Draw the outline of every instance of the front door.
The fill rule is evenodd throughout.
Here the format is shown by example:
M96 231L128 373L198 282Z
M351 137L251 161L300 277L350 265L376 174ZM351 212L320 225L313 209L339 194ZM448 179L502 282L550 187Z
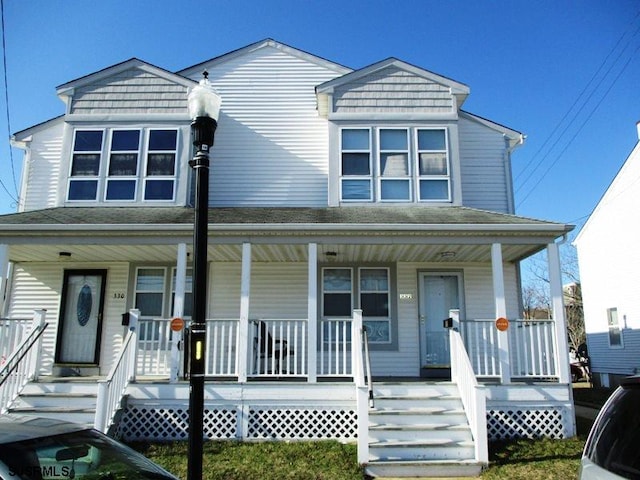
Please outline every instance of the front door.
M460 309L460 294L462 279L461 273L452 273L422 272L420 276L420 336L421 368L426 369L450 368L450 358L448 330L443 327L443 320L448 319L450 309Z
M106 277L106 270L65 270L64 277L56 353L56 363L69 364L98 364L99 354L99 343L102 327L104 296L104 289Z

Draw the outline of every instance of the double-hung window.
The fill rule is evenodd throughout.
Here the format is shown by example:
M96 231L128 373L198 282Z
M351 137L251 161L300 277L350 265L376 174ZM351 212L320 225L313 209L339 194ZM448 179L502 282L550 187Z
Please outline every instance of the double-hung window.
M178 131L174 129L122 129L100 130L75 130L68 191L67 197L68 201L96 201L103 199L107 202L130 202L142 199L146 201L171 201L175 199L177 168Z
M353 308L361 308L363 312L363 322L367 330L370 342L378 344L389 344L391 340L390 283L390 269L385 267L327 267L322 269L322 317L326 319L337 318L352 318Z
M373 196L371 150L371 133L369 129L343 129L341 136L341 195L343 200L358 201L373 201Z
M105 200L135 200L138 172L138 158L140 146L140 130L114 130L112 132Z
M75 132L71 165L70 178L68 193L68 200L97 200L101 160L102 155L104 131L100 130L84 130Z
M398 127L346 128L340 130L340 200L346 202L446 202L451 200L450 158L446 128L431 127L427 128L415 127L406 128Z
M420 201L436 201L449 200L450 196L450 189L449 166L447 147L446 130L442 129L417 129L417 153L418 175L418 192Z
M175 191L176 160L177 138L177 130L149 130L149 136L145 182L145 187L144 200L173 200Z

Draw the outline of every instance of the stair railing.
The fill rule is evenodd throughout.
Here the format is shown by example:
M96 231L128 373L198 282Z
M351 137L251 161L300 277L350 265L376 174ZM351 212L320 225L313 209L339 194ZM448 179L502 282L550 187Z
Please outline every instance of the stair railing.
M135 376L137 349L137 328L139 314L139 310L133 310L129 311L129 329L118 358L105 380L99 381L94 428L106 434L112 424L114 416L121 407L125 391L130 382L135 380Z
M479 385L475 376L460 333L454 329L450 329L449 333L450 339L451 365L451 379L457 385L474 440L475 454L475 460L484 464L488 464L488 446L486 416L486 395L484 386Z
M365 380L365 362L363 362L363 331L362 310L356 308L353 312L352 330L351 334L352 340L352 368L354 381L356 389L357 427L357 453L358 463L363 464L369 462L369 446L368 441L369 415L368 390ZM370 373L368 377L370 380Z
M0 365L0 415L7 412L11 404L20 393L26 384L30 381L36 380L38 375L42 336L44 331L48 325L45 321L46 315L46 310L37 310L34 315L33 326L28 334L9 356L4 364Z

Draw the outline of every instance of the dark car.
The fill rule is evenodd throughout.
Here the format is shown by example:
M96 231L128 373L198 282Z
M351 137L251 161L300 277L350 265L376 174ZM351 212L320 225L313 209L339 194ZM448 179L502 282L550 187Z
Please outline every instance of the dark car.
M593 425L585 446L581 461L580 474L579 478L583 480L600 479L627 479L640 480L640 374L624 380L603 406Z
M120 480L137 479L178 480L175 476L161 468L137 452L101 433L86 426L51 419L9 415L0 416L0 478L4 480L60 480L65 479L90 480Z

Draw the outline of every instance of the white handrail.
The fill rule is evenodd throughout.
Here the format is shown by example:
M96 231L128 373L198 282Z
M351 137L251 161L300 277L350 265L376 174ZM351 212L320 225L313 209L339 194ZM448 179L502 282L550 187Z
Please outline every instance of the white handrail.
M0 413L6 413L10 405L15 399L23 388L29 381L37 379L39 364L39 358L42 335L48 324L45 322L46 310L37 310L34 315L33 323L31 331L14 350L9 356L0 368Z
M106 434L111 424L115 414L121 406L122 399L128 385L135 377L137 331L136 327L139 314L139 310L130 310L130 327L117 360L105 380L99 381L98 393L94 423L94 428Z
M474 440L475 456L476 461L486 464L488 463L488 447L486 417L486 398L485 387L478 384L463 342L459 332L451 329L449 334L450 338L451 366L451 379L457 385Z
M357 426L358 437L357 442L357 453L358 463L363 464L369 462L369 408L367 391L367 387L365 381L365 371L362 348L363 344L363 329L362 310L356 308L353 312L353 317L351 334L352 338L352 352L353 377L356 390Z

